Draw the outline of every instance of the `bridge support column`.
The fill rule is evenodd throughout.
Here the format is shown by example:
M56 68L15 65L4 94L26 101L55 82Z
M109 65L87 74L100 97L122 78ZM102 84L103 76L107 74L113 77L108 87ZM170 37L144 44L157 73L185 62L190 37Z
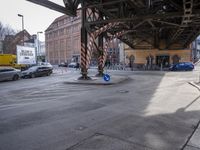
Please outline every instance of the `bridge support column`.
M104 66L103 61L104 63L103 58L104 52L103 47L104 49L103 45L104 47L103 40L103 35L101 35L103 34L99 35L98 40L98 74L96 76L102 77L104 74Z
M86 10L84 3L84 1L82 1L82 5L83 7L84 9L82 11L82 20L81 35L81 63L80 61L81 65L81 74L82 76L78 79L81 80L89 80L92 78L88 77L88 64L89 66L88 53L87 42L88 32L87 32L85 24L86 20Z

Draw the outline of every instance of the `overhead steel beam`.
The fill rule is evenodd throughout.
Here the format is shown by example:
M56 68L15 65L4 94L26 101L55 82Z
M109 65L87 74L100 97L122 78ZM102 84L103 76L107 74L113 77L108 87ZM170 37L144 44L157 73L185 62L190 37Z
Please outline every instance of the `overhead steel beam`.
M109 18L113 18L113 19L117 18L117 16L113 14L112 14L107 10L103 8L104 7L100 5L96 5L96 9L97 9L105 15L109 17ZM119 38L120 40L128 45L132 48L133 48L132 43L128 41L126 41L123 39ZM90 3L88 4L90 4L94 3L90 0L86 1ZM88 21L86 24L87 27L89 27ZM117 0L114 2L118 3L120 1ZM127 27L129 26L126 24L122 24Z
M73 11L69 10L62 6L52 2L48 0L27 0L27 1L40 5L48 8L59 12L70 16L76 16L76 12L71 12Z
M179 10L182 10L184 8L175 2L173 1L175 0L165 0L166 3L170 3L170 4Z
M50 0L27 0L27 1L43 6L70 16L75 16L77 10L81 10L88 9L88 12L92 11L91 16L89 15L84 22L84 27L87 28L87 32L95 31L105 25L111 23L117 22L121 23L105 32L113 34L121 31L125 31L126 35L120 37L122 41L129 45L131 47L137 47L137 45L133 45L132 41L136 38L141 39L146 39L150 41L155 41L152 46L156 47L159 46L159 40L156 39L162 38L168 47L174 47L175 43L180 44L180 47L184 45L184 43L188 44L195 36L196 29L200 28L200 5L199 0L178 0L180 1L172 0L63 0L63 6L54 3ZM152 36L143 35L143 31L150 33ZM98 18L98 13L102 13L102 19ZM79 4L85 2L81 7L82 8L78 8ZM133 34L135 36L128 36Z
M176 13L172 12L174 13L168 13L163 15L157 14L147 15L135 16L130 18L126 17L128 18L118 18L112 19L114 18L110 19L104 20L92 22L89 22L86 24L91 25L100 24L104 24L112 22L129 22L143 20L156 19L169 18L173 18L182 17L183 15L183 13L181 12L174 12Z
M183 7L184 15L182 17L182 21L180 27L174 32L170 38L169 42L166 48L168 49L177 39L181 38L181 36L184 32L190 25L192 21L193 13L193 0L183 0Z
M172 25L173 26L180 27L180 25L175 23L168 22L159 20L151 20L154 22L158 22L164 24Z
M179 18L183 16L183 12L169 12L171 13L159 14L144 15L138 16L140 15L129 18L119 18L104 20L100 21L90 22L87 23L88 25L103 24L114 22L129 22L142 20L157 19L175 18ZM195 17L200 17L200 10L197 10L190 16Z
M123 2L127 1L129 0L116 0L114 1L107 2L101 3L97 2L96 4L90 4L87 6L85 7L90 8L102 6L111 5ZM82 8L81 8L79 9L84 9ZM91 3L91 2L90 1L90 3Z

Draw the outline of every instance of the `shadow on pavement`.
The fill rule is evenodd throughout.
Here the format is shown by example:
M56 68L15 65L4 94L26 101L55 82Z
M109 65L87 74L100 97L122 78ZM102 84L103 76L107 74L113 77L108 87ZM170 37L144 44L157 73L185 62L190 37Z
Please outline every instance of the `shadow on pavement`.
M19 107L13 107L9 109L0 109L0 149L13 150L11 149L30 150L34 149L41 150L47 149L58 150L63 149L72 150L70 149L79 150L130 150L135 149L176 150L184 147L199 121L200 112L197 104L199 104L198 97L199 93L186 83L178 81L176 77L166 76L166 73L150 73L144 74L141 73L129 74L131 80L120 85L98 86L57 84L56 86L51 85L43 87L40 90L33 92L30 87L26 89L26 93L30 91L29 95L23 96L23 91L17 96L11 91L8 100L13 100L30 101L30 104Z

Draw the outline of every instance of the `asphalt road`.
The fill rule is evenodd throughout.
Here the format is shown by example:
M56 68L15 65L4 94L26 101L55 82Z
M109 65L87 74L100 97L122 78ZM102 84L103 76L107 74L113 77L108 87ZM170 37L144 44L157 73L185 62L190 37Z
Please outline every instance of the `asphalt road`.
M97 150L142 150L146 149L161 150L176 150L184 148L187 144L187 141L190 137L200 119L200 108L199 91L190 85L188 81L198 81L198 71L188 72L137 72L109 71L110 74L130 76L130 80L120 84L103 86L101 85L79 85L65 84L65 80L70 77L79 75L79 71L72 70L67 72L58 71L51 76L31 79L25 79L17 81L4 82L0 82L0 150ZM95 72L91 70L91 75Z

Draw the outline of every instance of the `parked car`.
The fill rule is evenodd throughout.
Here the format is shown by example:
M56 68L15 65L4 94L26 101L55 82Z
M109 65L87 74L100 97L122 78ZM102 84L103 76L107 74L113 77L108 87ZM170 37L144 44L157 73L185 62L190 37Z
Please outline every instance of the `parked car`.
M40 66L34 66L29 68L28 70L22 71L22 78L28 78L26 77L31 78L42 76L48 76L52 74L52 68L44 65Z
M191 71L195 68L194 67L193 63L189 62L182 62L175 64L170 67L169 69L172 71Z
M68 67L68 64L63 62L58 65L60 67Z
M72 62L67 66L70 68L76 68L77 64L76 62Z
M45 66L53 69L53 67L50 63L46 62L42 62L41 64L40 62L40 66Z
M20 79L21 75L21 71L17 69L10 67L0 67L0 81L9 80L16 80Z

